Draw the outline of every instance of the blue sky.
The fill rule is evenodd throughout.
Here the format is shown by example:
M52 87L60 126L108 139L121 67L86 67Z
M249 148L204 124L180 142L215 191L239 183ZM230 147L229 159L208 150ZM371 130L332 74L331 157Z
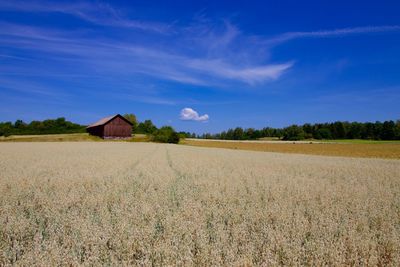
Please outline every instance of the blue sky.
M63 116L72 121L87 124L107 115L118 113L135 113L139 120L152 119L157 126L170 125L181 131L216 132L236 126L260 128L267 126L280 127L292 124L324 122L339 120L357 121L394 120L400 117L400 1L173 1L109 1L0 1L0 121L21 119L29 121Z

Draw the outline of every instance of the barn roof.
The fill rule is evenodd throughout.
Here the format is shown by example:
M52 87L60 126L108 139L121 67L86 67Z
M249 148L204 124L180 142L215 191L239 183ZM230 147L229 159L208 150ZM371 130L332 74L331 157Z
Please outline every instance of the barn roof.
M108 122L112 120L116 117L120 117L121 118L131 125L133 124L125 118L119 114L115 114L117 115L114 115L103 118L96 122L86 127L89 128L94 127L107 124Z

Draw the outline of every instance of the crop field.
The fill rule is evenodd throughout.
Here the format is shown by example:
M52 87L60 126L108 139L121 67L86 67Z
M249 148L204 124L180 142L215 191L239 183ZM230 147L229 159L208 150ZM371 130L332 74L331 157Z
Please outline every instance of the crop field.
M55 134L33 135L13 135L6 137L0 135L0 142L79 142L86 141L84 142L93 141L106 141L101 138L96 136L90 135L87 133L75 133L71 134ZM125 140L123 141L138 142L149 142L149 137L144 134L134 134L130 140ZM112 140L107 140L108 143ZM122 141L120 140L114 140L117 141Z
M0 142L58 142L65 141L69 142L74 141L102 141L102 139L98 137L89 135L90 134L84 133L75 133L71 134L55 134L33 135L12 135L7 137L1 136L0 138Z
M0 265L38 266L77 265L216 266L286 265L333 266L362 265L367 266L400 266L400 161L392 159L365 159L262 152L148 143L116 142L55 142L11 143L5 142L0 144Z
M294 142L286 141L237 141L193 139L187 139L182 142L187 145L202 147L209 147L258 151L305 154L316 155L351 157L376 158L400 159L400 142L394 141L343 140L335 142L329 141L298 141Z

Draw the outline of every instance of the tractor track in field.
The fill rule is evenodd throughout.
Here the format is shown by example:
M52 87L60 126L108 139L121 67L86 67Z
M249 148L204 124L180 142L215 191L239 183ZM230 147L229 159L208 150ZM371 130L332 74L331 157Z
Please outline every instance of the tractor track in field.
M138 160L133 161L133 163L127 167L121 170L115 174L113 175L117 176L121 175L130 177L134 175L137 170L138 166L146 160L149 159L155 155L159 149L159 148L157 145L153 150L145 154L137 159Z

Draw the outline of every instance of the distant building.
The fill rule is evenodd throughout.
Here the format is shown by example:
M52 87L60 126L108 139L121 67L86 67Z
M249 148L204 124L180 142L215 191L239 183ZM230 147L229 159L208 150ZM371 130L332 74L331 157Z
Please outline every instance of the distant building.
M132 123L119 114L111 116L102 119L90 125L86 128L87 132L91 135L98 136L104 139L111 139L130 138L132 135Z

